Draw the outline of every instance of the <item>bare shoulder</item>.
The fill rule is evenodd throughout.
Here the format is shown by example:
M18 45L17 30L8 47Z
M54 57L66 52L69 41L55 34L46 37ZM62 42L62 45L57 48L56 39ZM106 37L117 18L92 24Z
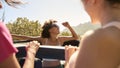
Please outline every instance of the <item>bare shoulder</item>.
M110 27L111 28L99 29L95 31L91 31L86 33L82 39L81 41L79 52L79 59L76 60L82 61L86 61L87 58L87 63L91 64L87 66L94 66L96 68L98 67L103 68L116 68L113 66L117 66L117 64L120 64L119 61L120 63L120 52L119 54L120 50L120 41L119 43L120 37L120 31L113 27L114 28ZM81 63L82 65L81 66L84 64L82 63ZM104 62L105 64L105 65L103 64ZM93 68L91 67L90 67L88 68Z
M99 29L94 31L89 31L85 33L84 37L83 37L83 40L86 40L87 42L91 41L90 42L94 42L94 43L96 42L102 44L102 45L105 44L105 45L118 44L120 45L119 39L120 40L120 30L113 27L105 28L105 29ZM87 41L88 39L89 41ZM103 44L102 43L103 43Z

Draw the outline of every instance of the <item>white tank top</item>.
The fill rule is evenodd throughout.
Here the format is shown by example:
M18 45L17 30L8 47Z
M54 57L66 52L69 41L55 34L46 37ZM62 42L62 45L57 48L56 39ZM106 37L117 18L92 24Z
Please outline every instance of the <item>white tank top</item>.
M114 26L118 28L119 30L120 28L120 22L119 22L113 21L115 22L111 22L103 26L102 28L111 27L109 26Z

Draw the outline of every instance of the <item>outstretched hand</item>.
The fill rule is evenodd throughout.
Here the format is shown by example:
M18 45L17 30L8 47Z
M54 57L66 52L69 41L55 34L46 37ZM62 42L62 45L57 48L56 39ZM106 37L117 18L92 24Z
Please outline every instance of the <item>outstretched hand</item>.
M39 48L40 45L41 44L36 41L31 41L33 42L29 42L26 47L26 51L34 54L35 55Z

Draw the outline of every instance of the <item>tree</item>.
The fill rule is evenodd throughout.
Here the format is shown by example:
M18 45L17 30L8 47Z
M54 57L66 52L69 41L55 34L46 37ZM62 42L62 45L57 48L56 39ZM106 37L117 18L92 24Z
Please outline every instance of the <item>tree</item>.
M17 34L21 35L34 36L39 36L41 34L42 28L40 22L38 20L34 21L30 21L29 19L25 18L19 18L21 17L17 18L14 22L10 22L7 24L6 24L8 28L9 29L11 34Z

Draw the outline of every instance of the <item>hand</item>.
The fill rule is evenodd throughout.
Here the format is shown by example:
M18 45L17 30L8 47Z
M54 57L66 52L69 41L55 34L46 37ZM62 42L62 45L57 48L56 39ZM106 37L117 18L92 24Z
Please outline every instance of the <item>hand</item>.
M41 44L36 41L31 41L33 42L30 42L27 44L26 51L34 54L35 55L39 48L40 45Z
M63 22L62 25L66 27L69 27L70 26L68 22Z
M78 47L74 46L65 46L65 58L66 62L68 62L72 54L77 50L78 50Z

